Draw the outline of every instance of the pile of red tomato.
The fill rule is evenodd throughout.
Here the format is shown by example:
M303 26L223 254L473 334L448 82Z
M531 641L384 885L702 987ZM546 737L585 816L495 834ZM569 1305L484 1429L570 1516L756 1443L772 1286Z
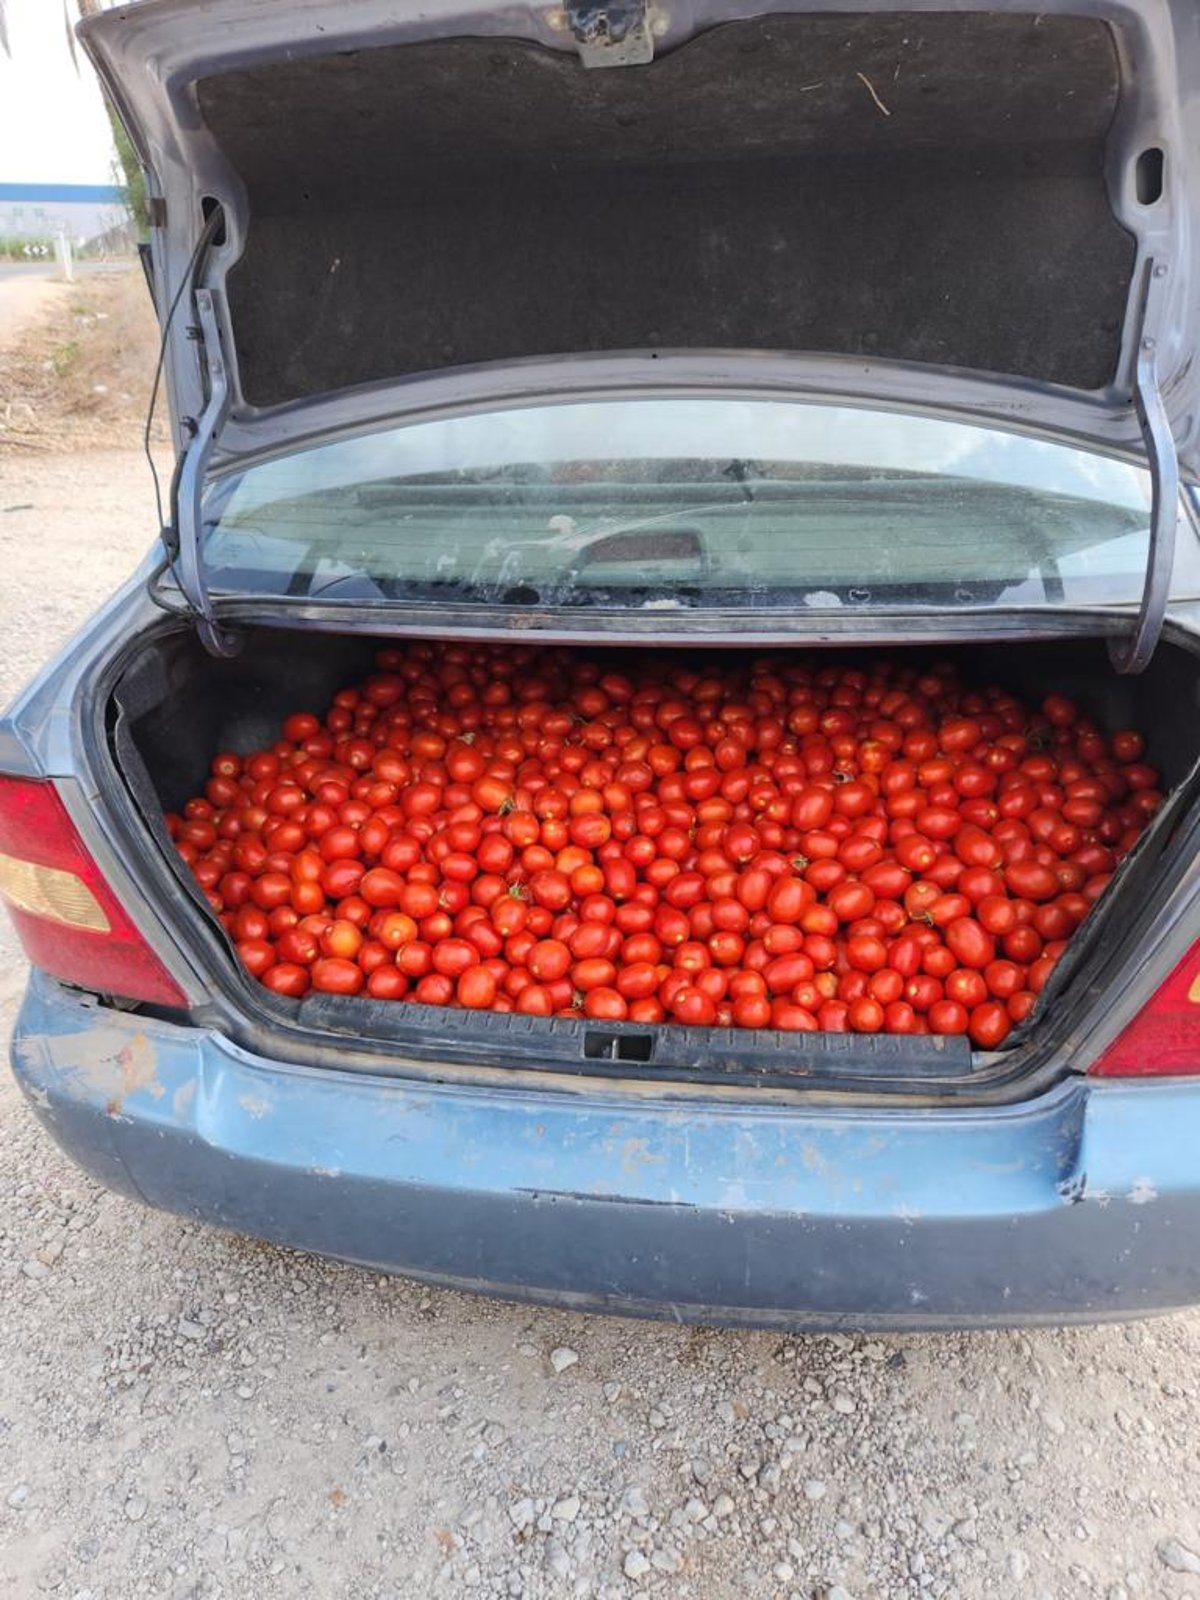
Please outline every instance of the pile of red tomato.
M949 666L919 668L889 659L837 665L827 657L722 655L711 660L630 654L614 659L561 648L411 644L379 652L374 676L337 694L323 719L304 710L286 718L276 745L249 755L217 754L204 793L166 824L248 971L276 993L297 998L312 991L536 1015L777 1030L958 1035L993 1049L1028 1015L1067 943L1163 799L1138 732L1106 735L1057 694L1034 713L1000 688L966 689Z

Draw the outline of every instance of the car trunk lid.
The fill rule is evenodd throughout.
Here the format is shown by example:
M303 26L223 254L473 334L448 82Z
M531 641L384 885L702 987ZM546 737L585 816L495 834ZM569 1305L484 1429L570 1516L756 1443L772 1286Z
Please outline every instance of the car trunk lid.
M1192 171L1200 112L1182 87L1200 67L1200 31L1186 0L1050 5L1034 15L1004 0L947 10L774 8L749 18L730 6L607 4L511 12L465 2L438 16L373 0L360 5L190 0L118 10L87 24L83 35L151 171L158 303L167 327L167 372L182 463L173 527L184 593L212 625L198 554L201 495L209 474L351 424L570 393L757 389L879 401L1042 431L1149 462L1157 487L1143 614L1119 654L1125 667L1144 666L1166 604L1180 465L1190 478L1200 464L1200 377L1192 360L1200 325L1191 254L1198 234Z

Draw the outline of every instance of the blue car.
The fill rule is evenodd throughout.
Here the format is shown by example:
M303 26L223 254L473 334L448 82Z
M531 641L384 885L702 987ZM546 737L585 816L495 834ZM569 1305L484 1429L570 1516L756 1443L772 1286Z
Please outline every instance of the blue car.
M89 19L80 32L145 166L151 225L146 272L162 330L161 376L177 461L143 567L0 718L0 890L33 967L12 1045L13 1071L47 1133L97 1181L138 1201L242 1232L444 1285L575 1308L750 1326L940 1328L1127 1317L1200 1302L1200 530L1191 487L1200 471L1200 205L1200 37L1191 0L968 0L944 10L887 3L574 1L538 10L369 0L154 0ZM933 663L1036 704L1062 693L1106 732L1141 728L1167 796L1017 1028L989 1049L961 1034L795 1033L391 1003L366 995L276 993L253 980L163 821L204 788L214 753L268 748L298 707L322 714L382 650L499 644L703 663L756 658Z

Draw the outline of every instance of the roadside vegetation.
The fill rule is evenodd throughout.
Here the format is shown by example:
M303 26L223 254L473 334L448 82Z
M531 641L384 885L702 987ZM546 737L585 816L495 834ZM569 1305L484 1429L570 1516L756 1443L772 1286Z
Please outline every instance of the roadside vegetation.
M52 301L8 348L0 348L0 454L133 447L140 443L157 353L157 331L143 275L135 264L126 268L84 277L73 284L57 286Z

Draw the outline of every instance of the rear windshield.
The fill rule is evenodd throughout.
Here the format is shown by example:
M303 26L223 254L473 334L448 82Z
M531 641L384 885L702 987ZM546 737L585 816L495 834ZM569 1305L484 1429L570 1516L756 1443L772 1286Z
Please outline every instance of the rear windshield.
M439 601L503 605L699 606L724 602L813 608L1089 604L1131 600L1140 596L1147 550L1150 484L1145 471L1091 453L982 427L887 411L765 399L657 398L545 404L414 423L322 445L217 480L207 495L203 557L212 589L305 599ZM1195 556L1187 539L1176 571L1189 593Z

